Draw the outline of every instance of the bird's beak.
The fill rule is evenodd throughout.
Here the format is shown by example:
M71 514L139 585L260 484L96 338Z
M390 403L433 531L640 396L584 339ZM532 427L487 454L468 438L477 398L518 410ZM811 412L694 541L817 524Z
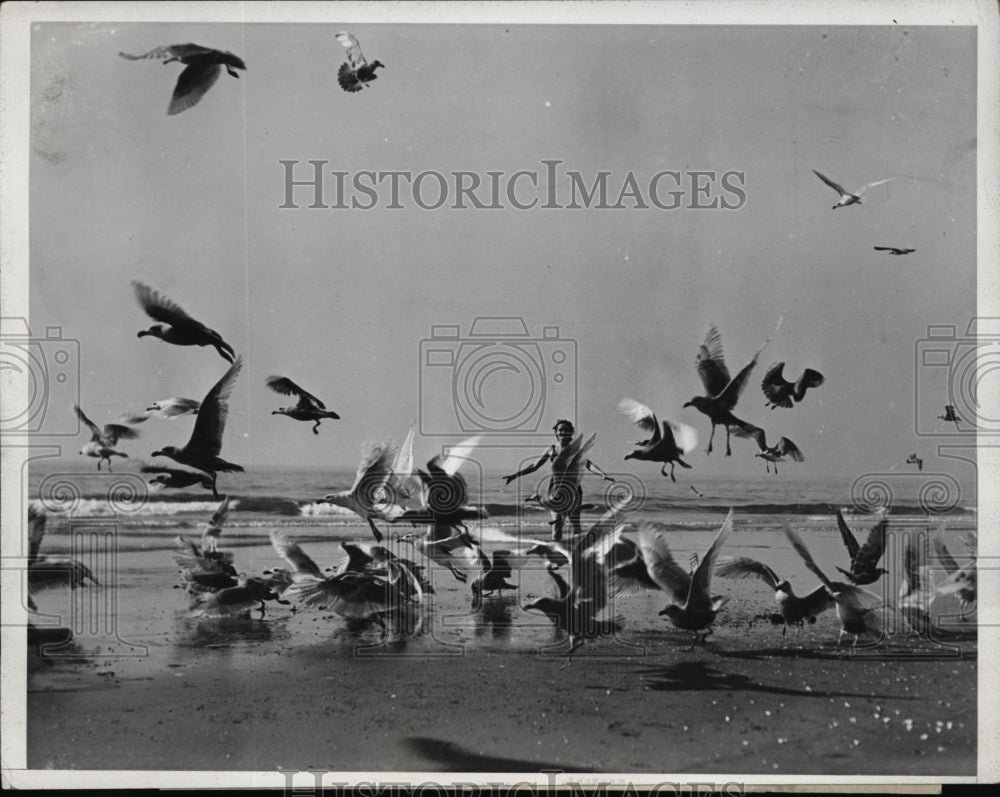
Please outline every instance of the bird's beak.
M154 451L151 456L158 456L162 455L162 451L160 450L156 450L158 451Z
M666 607L658 612L658 616L664 616L668 614Z
M691 406L692 406L692 402L690 401L686 402L683 405L684 408Z

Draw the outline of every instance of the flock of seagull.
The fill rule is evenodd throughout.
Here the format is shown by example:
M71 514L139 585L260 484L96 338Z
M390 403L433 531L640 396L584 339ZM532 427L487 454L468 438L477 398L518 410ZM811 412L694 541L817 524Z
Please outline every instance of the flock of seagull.
M231 504L224 496L197 543L178 536L174 556L195 617L224 616L264 608L267 601L328 610L350 620L385 624L386 617L426 607L434 590L426 570L430 562L447 569L459 582L469 583L474 606L504 590L517 591L513 572L543 563L556 592L523 604L523 610L542 612L569 638L569 655L588 639L619 632L623 619L610 616L616 597L641 590L664 591L669 602L659 614L703 644L728 597L712 593L712 576L760 579L774 591L776 624L800 626L833 609L840 620L839 648L843 635L877 634L876 609L900 609L913 627L929 623L928 607L936 596L958 594L963 616L976 602L975 538L968 541L970 561L960 566L936 534L937 565L949 573L935 585L927 553L911 542L905 549L903 586L893 607L865 588L888 572L880 566L889 521L882 517L860 545L839 511L836 519L850 558L849 568L836 567L847 581L833 581L819 568L799 534L786 527L787 540L821 583L801 597L768 564L746 557L718 559L734 526L731 509L705 554L692 556L689 568L678 564L669 548L667 528L649 521L639 524L635 540L623 534L634 525L621 520L624 505L611 506L590 528L563 541L534 539L481 525L473 536L466 523L487 520L486 510L469 504L468 485L459 470L480 442L476 436L431 459L424 470L413 468L413 428L399 447L393 441L365 444L352 486L323 496L322 501L346 508L368 521L375 543L343 542L346 559L332 571L323 569L284 531L271 532L271 544L288 566L250 575L236 570L233 553L218 549ZM74 410L93 436L80 452L110 466L119 441L138 438L135 426L153 418L196 417L187 443L153 451L185 468L143 465L153 485L177 489L198 485L219 497L217 474L244 470L220 457L229 400L243 361L219 333L191 317L175 302L141 282L133 282L136 300L155 324L137 334L177 346L212 346L230 366L201 401L177 397L152 402L141 412L126 413L116 422L97 427L77 405ZM804 461L800 447L783 435L771 446L763 429L736 416L734 411L767 340L735 377L729 374L718 329L711 324L695 359L704 393L685 402L709 418L711 429L706 453L711 453L716 426L725 427L727 456L731 456L730 435L754 440L769 473L783 460ZM129 60L153 59L184 64L166 113L173 116L197 104L225 71L236 79L247 64L232 53L189 43L159 47L141 55L119 54ZM692 468L683 458L697 446L697 432L689 425L659 418L646 404L623 397L618 408L646 437L625 458L661 464L660 473L675 482L674 467ZM39 553L46 522L44 509L29 505L29 608L35 609L31 593L55 585L81 586L97 580L83 564L70 559L50 559ZM822 373L806 367L794 382L784 378L784 362L773 363L760 382L767 408L791 409L825 381ZM311 424L315 435L322 421L341 417L287 376L269 376L265 385L278 394L297 397L297 403L271 412ZM382 62L366 60L355 36L343 31L335 36L348 55L338 72L338 84L349 93L358 92L375 79ZM552 485L575 490L595 436L578 435L554 457ZM871 182L852 192L815 170L817 177L839 194L834 209L861 203L864 192L893 178ZM387 542L376 523L426 525L426 532L398 534ZM527 499L555 510L555 495L535 493ZM906 256L912 248L876 246L875 250ZM504 545L489 555L482 546L487 540ZM940 418L959 423L954 406ZM412 546L413 557L401 556L400 542ZM922 465L915 453L907 462Z

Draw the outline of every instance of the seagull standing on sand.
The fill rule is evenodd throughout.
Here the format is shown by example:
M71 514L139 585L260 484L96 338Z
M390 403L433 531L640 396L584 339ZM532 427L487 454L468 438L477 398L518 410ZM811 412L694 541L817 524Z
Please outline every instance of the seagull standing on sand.
M353 93L359 91L369 83L377 78L376 72L377 68L385 68L384 64L377 60L369 62L363 56L358 40L350 33L342 31L336 34L336 39L347 51L348 62L341 65L338 72L338 81L340 85L346 92Z
M693 406L711 419L712 428L706 453L711 453L716 425L722 425L726 428L727 441L726 456L731 456L730 441L730 427L736 427L752 435L757 428L737 418L732 413L745 386L749 375L756 364L760 349L734 379L730 377L725 361L721 337L714 324L709 327L704 343L700 346L696 359L698 372L705 389L705 395L694 397L682 406Z
M918 457L916 453L912 453L906 460L906 464L916 464L918 468L918 471L922 471L923 460Z
M218 79L224 66L229 75L235 78L240 76L234 69L246 70L246 65L240 58L230 52L205 47L191 43L158 47L142 55L132 55L122 52L118 55L129 60L136 60L153 58L164 59L164 65L178 60L187 66L180 74L167 111L167 115L175 115L197 104Z
M674 469L676 463L687 469L692 467L681 458L697 446L697 434L694 428L686 424L664 421L661 426L654 413L646 406L630 398L622 398L618 405L619 410L623 413L642 431L651 435L645 440L634 443L638 448L625 456L624 460L635 459L662 463L660 475L667 476L665 469L667 463L671 464L670 479L675 482Z
M504 589L511 590L516 590L517 586L506 581L512 577L512 567L508 557L512 552L505 550L498 550L493 552L492 559L483 551L481 547L477 547L479 562L481 573L471 584L471 588L475 601L480 599L484 595L491 595L495 592L499 592L501 596Z
M875 246L872 248L876 251L888 251L890 255L899 256L910 254L916 251L914 248L906 248L882 246Z
M874 187L888 182L895 178L888 178L865 184L854 193L846 191L843 187L821 173L814 169L814 174L826 184L841 195L837 203L833 207L833 209L855 204L862 204L862 195L869 188Z
M233 348L215 331L210 329L190 316L176 303L144 284L132 281L137 299L147 314L156 321L162 322L138 333L137 337L152 336L171 344L183 346L213 346L227 362L234 363L235 355Z
M266 381L267 386L279 394L298 396L298 403L293 407L283 407L271 413L285 415L295 420L315 422L312 428L313 433L318 435L318 428L322 419L340 419L339 415L335 412L327 410L323 402L300 387L288 378L279 376L269 376Z
M837 567L838 571L845 575L851 583L863 585L871 584L890 571L876 566L884 553L888 520L884 517L870 530L864 545L860 544L845 521L842 512L838 509L836 513L838 527L851 559L850 571Z
M217 472L243 472L243 467L223 460L220 456L223 435L229 412L228 402L236 379L242 367L242 359L238 357L225 374L211 389L202 401L190 439L182 448L168 446L153 452L152 456L166 456L181 464L207 473L211 478L211 487L215 498L219 497L216 486Z
M801 627L804 621L814 625L818 615L835 607L835 602L822 584L804 596L797 596L792 589L788 580L779 578L775 571L767 565L751 558L739 557L721 560L715 570L716 574L725 578L758 578L774 590L774 598L780 613L780 621L783 621L783 635L787 633L787 625L794 624Z
M99 459L96 467L101 471L101 462L106 460L108 464L108 471L111 472L111 456L127 458L127 454L113 450L119 439L134 439L139 436L139 432L127 426L119 424L107 424L101 429L86 416L78 405L74 405L74 409L77 416L89 429L92 434L91 440L78 453Z
M718 612L728 601L727 597L711 595L711 580L717 556L733 528L733 512L731 508L714 540L692 574L680 567L673 558L665 539L665 530L649 522L644 522L639 528L639 548L652 580L674 600L658 614L668 617L675 627L694 632L695 637L691 650L700 640L703 644L713 631L712 625ZM697 632L704 629L706 633L701 637Z
M852 651L860 635L865 634L877 635L880 633L874 612L883 605L879 596L861 588L840 582L831 582L828 578L818 567L798 534L790 528L786 526L785 533L793 547L803 560L807 568L819 578L835 602L835 606L841 625L837 645L838 649L845 633L854 636L851 647Z
M793 407L793 400L797 403L802 401L807 390L822 385L825 380L822 374L807 367L797 381L793 383L785 380L783 376L784 362L775 362L765 374L761 384L763 393L768 400L765 406L769 406L772 410L777 407L789 408Z

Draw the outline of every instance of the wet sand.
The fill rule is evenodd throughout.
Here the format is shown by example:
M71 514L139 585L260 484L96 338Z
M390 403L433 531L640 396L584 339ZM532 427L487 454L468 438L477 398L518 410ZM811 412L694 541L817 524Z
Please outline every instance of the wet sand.
M770 590L758 581L715 580L713 592L731 596L706 646L689 651L692 635L675 629L656 614L667 602L661 592L622 597L615 606L624 626L620 636L587 643L566 667L565 645L544 617L524 612L517 605L553 589L544 570L519 571L519 594L485 599L480 610L471 611L469 588L435 567L431 611L416 634L406 635L391 624L387 639L377 626L352 627L333 614L269 604L265 616L189 619L185 592L173 588L177 571L167 550L126 550L144 544L122 537L115 585L88 592L111 599L112 619L79 633L72 646L30 656L27 704L27 762L31 769L294 770L452 772L728 773L750 775L975 775L977 743L977 645L973 624L953 621L946 643L899 634L848 655L836 648L838 622L832 612L801 631L781 629L760 616L774 610ZM723 555L755 556L787 575L800 595L816 583L780 535L737 528ZM250 572L280 564L270 547L250 538L234 549L238 568ZM322 567L339 561L339 544L314 528L293 533ZM839 564L844 555L836 534L816 533L808 541L818 561ZM679 562L708 545L711 534L684 531L670 538ZM41 611L67 611L68 596L44 592L38 601ZM934 610L947 613L957 606L941 599Z

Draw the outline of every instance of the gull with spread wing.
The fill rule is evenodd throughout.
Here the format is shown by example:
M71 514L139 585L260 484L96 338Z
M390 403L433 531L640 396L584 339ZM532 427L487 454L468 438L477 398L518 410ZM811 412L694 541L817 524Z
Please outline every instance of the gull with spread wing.
M633 459L663 463L661 467L661 475L667 476L665 469L667 463L671 464L670 479L675 482L674 467L676 463L687 469L692 467L681 458L697 446L697 434L694 428L686 424L666 420L662 422L662 428L657 418L650 408L630 398L622 398L618 405L619 410L623 413L642 431L647 433L651 436L645 440L634 443L638 448L625 456L624 460Z
M161 322L137 333L137 337L152 336L172 344L182 346L213 346L224 359L231 363L235 361L235 353L231 345L225 342L219 333L207 327L187 314L177 303L140 282L132 281L136 297L146 314L155 320Z
M769 406L772 410L777 407L788 408L793 407L793 399L796 404L802 401L807 390L818 387L824 383L824 377L820 372L807 367L794 383L784 379L783 374L784 362L777 362L770 366L763 379L761 385L762 390L768 401L764 406Z
M155 59L163 59L164 65L177 61L187 65L179 77L169 104L167 115L174 115L196 105L219 78L224 67L228 74L235 78L240 78L235 69L246 70L246 66L242 59L228 51L223 51L190 43L158 47L142 55L133 55L122 52L118 55L128 60Z
M666 532L662 527L647 521L641 524L639 531L639 548L651 578L673 601L658 613L668 618L676 627L693 632L695 637L691 650L700 641L704 644L708 636L713 632L712 625L719 610L728 602L728 597L711 595L711 580L717 556L733 528L733 510L730 509L718 533L692 574L676 563L666 542ZM702 637L697 633L702 630L707 631Z
M127 458L127 455L114 449L119 439L134 439L139 436L139 432L127 426L120 424L106 424L102 429L93 423L84 413L78 405L74 405L74 410L77 416L89 429L92 435L91 440L79 451L79 455L85 455L98 459L97 468L101 471L101 462L106 460L108 464L108 471L111 472L111 456Z
M284 395L293 395L299 397L296 405L292 407L283 407L273 411L271 415L278 414L287 416L295 420L314 422L312 429L313 433L318 435L318 428L322 419L340 419L339 415L335 412L327 410L323 402L286 377L278 376L269 376L266 381L267 386L277 393Z
M228 462L220 457L223 435L229 412L228 402L236 379L242 367L242 359L238 357L225 374L210 390L201 403L190 439L182 448L168 446L153 452L153 456L166 456L181 464L210 474L213 496L219 497L216 486L217 474L221 472L243 472L242 466Z
M342 31L336 34L336 39L347 51L348 62L341 65L338 72L338 81L340 85L346 92L353 93L359 91L372 81L377 79L376 69L386 67L381 61L377 60L370 62L363 56L358 40L353 34Z
M833 209L855 204L862 204L862 195L868 189L888 182L895 178L888 178L865 184L854 192L847 191L840 185L818 171L813 169L814 174L826 184L840 195L838 202L833 207Z

